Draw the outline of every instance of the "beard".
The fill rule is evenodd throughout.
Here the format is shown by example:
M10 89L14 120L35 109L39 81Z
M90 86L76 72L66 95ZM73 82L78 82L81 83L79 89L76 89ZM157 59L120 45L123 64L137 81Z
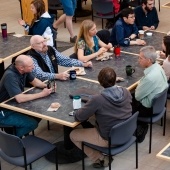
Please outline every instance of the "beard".
M146 5L145 10L148 12L152 11L152 9L149 9Z
M45 44L42 49L42 52L45 53L47 52L48 48L47 44L46 46Z

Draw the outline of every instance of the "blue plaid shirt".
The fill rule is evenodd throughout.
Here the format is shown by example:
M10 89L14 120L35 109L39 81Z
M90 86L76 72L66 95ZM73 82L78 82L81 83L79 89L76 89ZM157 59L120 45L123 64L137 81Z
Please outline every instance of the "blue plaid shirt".
M55 73L51 62L47 53L46 54L38 52L39 51L35 51L40 54L42 58L45 62L49 68L50 72L51 73L47 72L44 72L38 64L37 60L32 57L31 57L33 60L34 64L34 68L32 72L34 73L35 77L43 81L46 80L50 80L55 79L55 77L56 73ZM72 59L63 55L59 52L53 47L53 48L55 51L57 58L58 64L61 66L70 67L74 66L83 67L83 62L80 62L82 61L76 59Z

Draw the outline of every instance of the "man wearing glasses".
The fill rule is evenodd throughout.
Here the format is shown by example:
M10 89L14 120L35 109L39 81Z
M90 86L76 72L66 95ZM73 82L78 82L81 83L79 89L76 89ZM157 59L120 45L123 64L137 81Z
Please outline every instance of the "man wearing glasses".
M43 81L46 80L54 80L52 79L66 80L69 78L69 74L66 72L58 73L58 65L64 66L67 67L77 66L80 67L92 67L92 65L91 61L87 62L83 62L79 60L70 58L65 56L56 50L54 47L48 46L47 45L46 41L42 36L38 35L35 35L31 37L30 42L32 48L28 53L32 58L34 63L34 67L33 72L35 76L39 79Z
M154 6L154 2L155 4L154 0L142 0L141 5L141 6L136 7L134 11L135 11L135 22L139 30L154 30L158 27L159 21L157 11L155 7Z
M144 45L146 44L144 40L136 39L137 40L133 40L137 37L138 33L138 29L135 23L135 17L133 9L129 8L125 8L127 9L123 9L121 13L121 18L119 18L115 24L112 30L110 38L110 42L111 42L113 46L118 45L122 46L137 45Z

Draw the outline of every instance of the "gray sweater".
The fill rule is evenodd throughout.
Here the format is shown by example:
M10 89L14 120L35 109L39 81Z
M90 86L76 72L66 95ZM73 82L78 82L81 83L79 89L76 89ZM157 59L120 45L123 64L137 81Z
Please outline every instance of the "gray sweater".
M101 94L93 96L85 105L84 107L78 110L74 113L75 115L75 120L81 122L88 119L90 117L95 114L96 120L97 128L100 134L104 139L108 140L108 136L112 126L124 121L132 115L132 109L131 105L132 99L130 92L125 88L116 86L111 86L113 87L105 88L101 93Z

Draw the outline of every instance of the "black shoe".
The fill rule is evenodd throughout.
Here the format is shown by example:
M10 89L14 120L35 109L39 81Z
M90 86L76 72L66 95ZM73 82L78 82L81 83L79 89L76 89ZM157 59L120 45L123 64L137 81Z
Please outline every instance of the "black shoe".
M94 124L93 126L89 121L85 121L81 122L82 127L85 128L94 128Z
M137 139L138 143L139 143L143 142L147 133L148 129L148 125L138 125L137 130Z
M71 43L75 43L77 39L77 36L74 36L72 39L70 36L70 41Z

